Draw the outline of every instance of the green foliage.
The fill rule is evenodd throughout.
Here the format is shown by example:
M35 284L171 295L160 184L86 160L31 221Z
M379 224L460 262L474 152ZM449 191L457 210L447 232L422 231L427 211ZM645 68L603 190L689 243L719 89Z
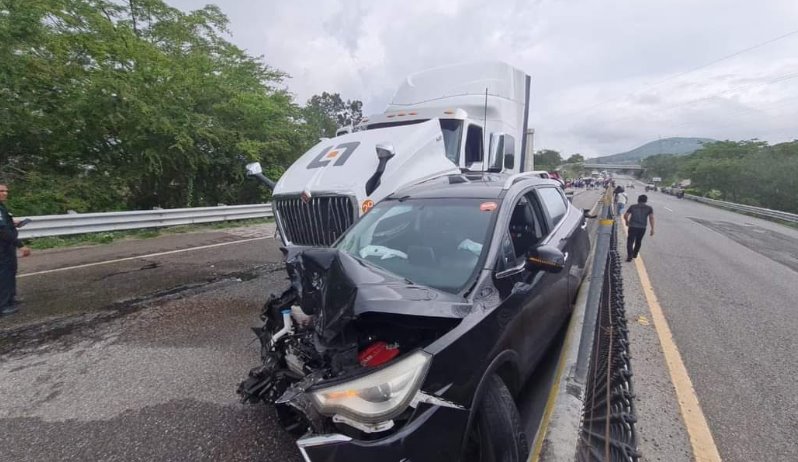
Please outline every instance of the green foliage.
M550 171L555 169L561 165L563 161L559 152L554 150L544 149L534 153L534 166L536 170L546 170Z
M725 141L706 144L703 148L688 156L680 157L668 155L651 156L643 161L647 177L659 176L663 178L663 184L668 184L685 179L691 179L691 193L717 199L796 213L798 209L798 141L789 142L771 146L764 142L753 140L749 141Z
M268 172L281 171L317 140L310 134L318 128L303 119L306 112L294 103L293 98L282 86L287 75L252 57L223 38L228 19L215 5L185 13L159 0L114 1L110 0L0 0L0 168L12 191L13 206L18 214L59 213L72 209L80 212L210 205L256 200L264 194L245 179L241 160L260 160ZM347 102L350 111L360 110L360 102Z
M310 131L311 137L333 137L338 128L358 124L362 119L362 102L357 100L343 100L338 93L330 93L324 92L320 95L315 95L309 99L302 113Z
M574 163L572 164L580 163L584 163L584 156L578 153L572 155L564 162L569 163Z

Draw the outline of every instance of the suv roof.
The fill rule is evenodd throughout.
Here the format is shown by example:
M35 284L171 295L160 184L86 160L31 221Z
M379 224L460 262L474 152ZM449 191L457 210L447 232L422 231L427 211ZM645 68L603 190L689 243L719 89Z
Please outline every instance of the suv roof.
M409 197L414 198L483 198L487 199L498 198L506 191L505 185L512 175L500 173L478 172L464 172L464 173L444 175L403 188L390 195L389 198ZM516 177L516 181L523 181L528 184L549 184L559 186L558 181L532 176Z

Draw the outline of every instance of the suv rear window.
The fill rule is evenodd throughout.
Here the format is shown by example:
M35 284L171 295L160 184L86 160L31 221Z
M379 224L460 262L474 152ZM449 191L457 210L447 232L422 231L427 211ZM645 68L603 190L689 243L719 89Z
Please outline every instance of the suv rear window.
M541 198L542 203L550 218L553 226L557 225L565 215L567 211L567 204L564 198L557 188L547 187L549 188L541 188L537 191Z

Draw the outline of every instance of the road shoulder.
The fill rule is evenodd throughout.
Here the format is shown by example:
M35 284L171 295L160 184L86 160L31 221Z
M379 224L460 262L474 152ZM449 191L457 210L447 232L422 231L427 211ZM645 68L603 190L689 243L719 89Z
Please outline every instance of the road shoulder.
M623 273L625 304L629 330L631 360L634 374L633 379L636 401L638 442L643 461L659 461L676 462L693 460L689 436L681 417L679 404L669 375L662 348L657 335L639 277L634 264L624 262ZM618 232L618 244L621 255L625 257L625 233Z

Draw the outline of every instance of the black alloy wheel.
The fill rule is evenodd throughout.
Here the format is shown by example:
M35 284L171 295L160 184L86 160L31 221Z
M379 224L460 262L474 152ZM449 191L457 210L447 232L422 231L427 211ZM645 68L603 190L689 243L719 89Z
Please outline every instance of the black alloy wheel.
M466 447L463 462L525 462L528 457L528 446L525 433L521 427L519 414L511 394L501 379L495 373L487 379L486 388L478 407L473 427L467 436Z

